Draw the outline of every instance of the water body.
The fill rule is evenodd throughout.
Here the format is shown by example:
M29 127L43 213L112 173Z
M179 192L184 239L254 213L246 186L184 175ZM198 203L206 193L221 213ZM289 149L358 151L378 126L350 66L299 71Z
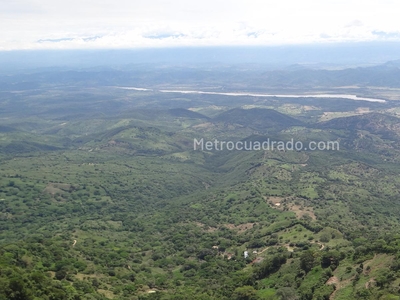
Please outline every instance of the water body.
M365 101L374 102L385 103L387 100L372 98L360 97L356 95L346 94L306 94L302 95L294 94L296 95L290 94L268 94L246 93L231 93L213 92L195 91L165 90L161 90L158 92L169 93L194 94L207 94L214 95L235 96L239 96L262 97L266 97L289 98L309 98L307 97L316 98L340 98L345 99Z
M263 97L291 98L337 98L353 100L360 101L366 101L373 102L386 103L387 101L383 99L360 97L356 95L348 94L269 94L247 93L220 92L210 92L194 90L155 90L143 88L133 87L118 87L124 89L140 91L157 91L163 93L169 93L192 94L203 94L212 95L235 96Z
M151 89L144 88L130 87L121 87L119 88L129 90L144 91L151 91Z

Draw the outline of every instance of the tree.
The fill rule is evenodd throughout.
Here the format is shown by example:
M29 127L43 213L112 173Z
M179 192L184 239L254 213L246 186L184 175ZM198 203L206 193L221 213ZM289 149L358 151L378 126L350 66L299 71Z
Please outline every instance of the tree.
M327 233L323 233L322 235L321 233L320 240L322 242L329 242L330 238L330 237Z
M256 290L251 286L244 286L236 288L232 296L232 299L237 300L255 300L259 299L257 295Z
M61 280L65 278L67 274L68 273L64 270L66 269L60 269L62 270L58 270L55 274L55 278L58 280Z
M278 299L283 300L298 300L299 298L296 293L296 292L293 288L289 287L285 287L277 290L276 295L281 298Z
M324 268L331 266L333 270L339 265L340 257L340 253L337 251L327 251L322 254L321 261L321 266Z
M314 266L315 265L315 261L314 252L310 250L307 250L301 255L300 260L300 265L301 269L305 271L306 273L310 271Z
M330 295L333 293L334 289L335 288L331 285L324 285L319 288L314 292L313 299L320 300L328 300L330 299Z
M26 287L23 280L21 279L14 278L12 279L11 279L6 290L6 293L7 299L12 300L29 300L34 299L34 298L32 294Z

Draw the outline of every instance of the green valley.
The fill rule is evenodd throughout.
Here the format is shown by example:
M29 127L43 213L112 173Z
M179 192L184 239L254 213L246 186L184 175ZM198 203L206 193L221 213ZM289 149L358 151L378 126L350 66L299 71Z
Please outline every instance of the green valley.
M224 91L238 92L239 81L257 78L258 72L233 70L226 79L223 67L207 80L202 78L209 70L190 71L169 66L158 73L154 66L139 66L126 70L82 70L78 71L54 70L2 77L0 118L0 299L232 299L309 300L332 299L400 299L400 140L399 95L390 89L391 97L384 97L384 89L399 83L392 77L382 84L382 90L370 88L366 77L362 75L358 95L385 98L387 102L372 102L346 99L288 98L161 93L159 88L213 90L225 85ZM259 81L254 81L241 91L275 91L288 94L288 89L296 89L296 93L322 92L329 88L329 93L347 92L335 85L354 84L356 70L347 71L350 79L343 78L344 71L329 72L329 78L321 77L324 71L307 70L307 78L318 78L318 89L302 84L297 70L286 73L286 81L272 72L265 73ZM336 141L341 145L339 150L312 151L308 149L294 150L194 150L194 139L247 142L271 140L282 141ZM121 89L115 86L142 86L149 90Z

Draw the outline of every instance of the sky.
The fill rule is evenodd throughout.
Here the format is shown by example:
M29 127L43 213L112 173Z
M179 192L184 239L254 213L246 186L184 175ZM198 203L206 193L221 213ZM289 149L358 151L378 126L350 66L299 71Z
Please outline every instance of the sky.
M273 45L374 41L400 41L400 19L398 15L400 4L398 0L278 0L201 0L67 0L0 0L0 50L43 49L116 49L149 48L191 46Z

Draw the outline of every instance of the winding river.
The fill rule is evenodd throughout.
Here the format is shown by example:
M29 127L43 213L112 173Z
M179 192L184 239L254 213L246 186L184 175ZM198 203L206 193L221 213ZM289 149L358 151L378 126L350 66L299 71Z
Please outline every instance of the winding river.
M374 98L360 97L356 95L348 94L287 94L269 94L247 93L220 92L210 92L194 90L155 90L143 88L131 87L118 87L122 89L127 89L139 91L157 91L163 93L169 93L192 94L220 95L227 96L238 96L261 97L266 97L289 98L337 98L353 100L375 102L383 103L387 102L386 100Z

